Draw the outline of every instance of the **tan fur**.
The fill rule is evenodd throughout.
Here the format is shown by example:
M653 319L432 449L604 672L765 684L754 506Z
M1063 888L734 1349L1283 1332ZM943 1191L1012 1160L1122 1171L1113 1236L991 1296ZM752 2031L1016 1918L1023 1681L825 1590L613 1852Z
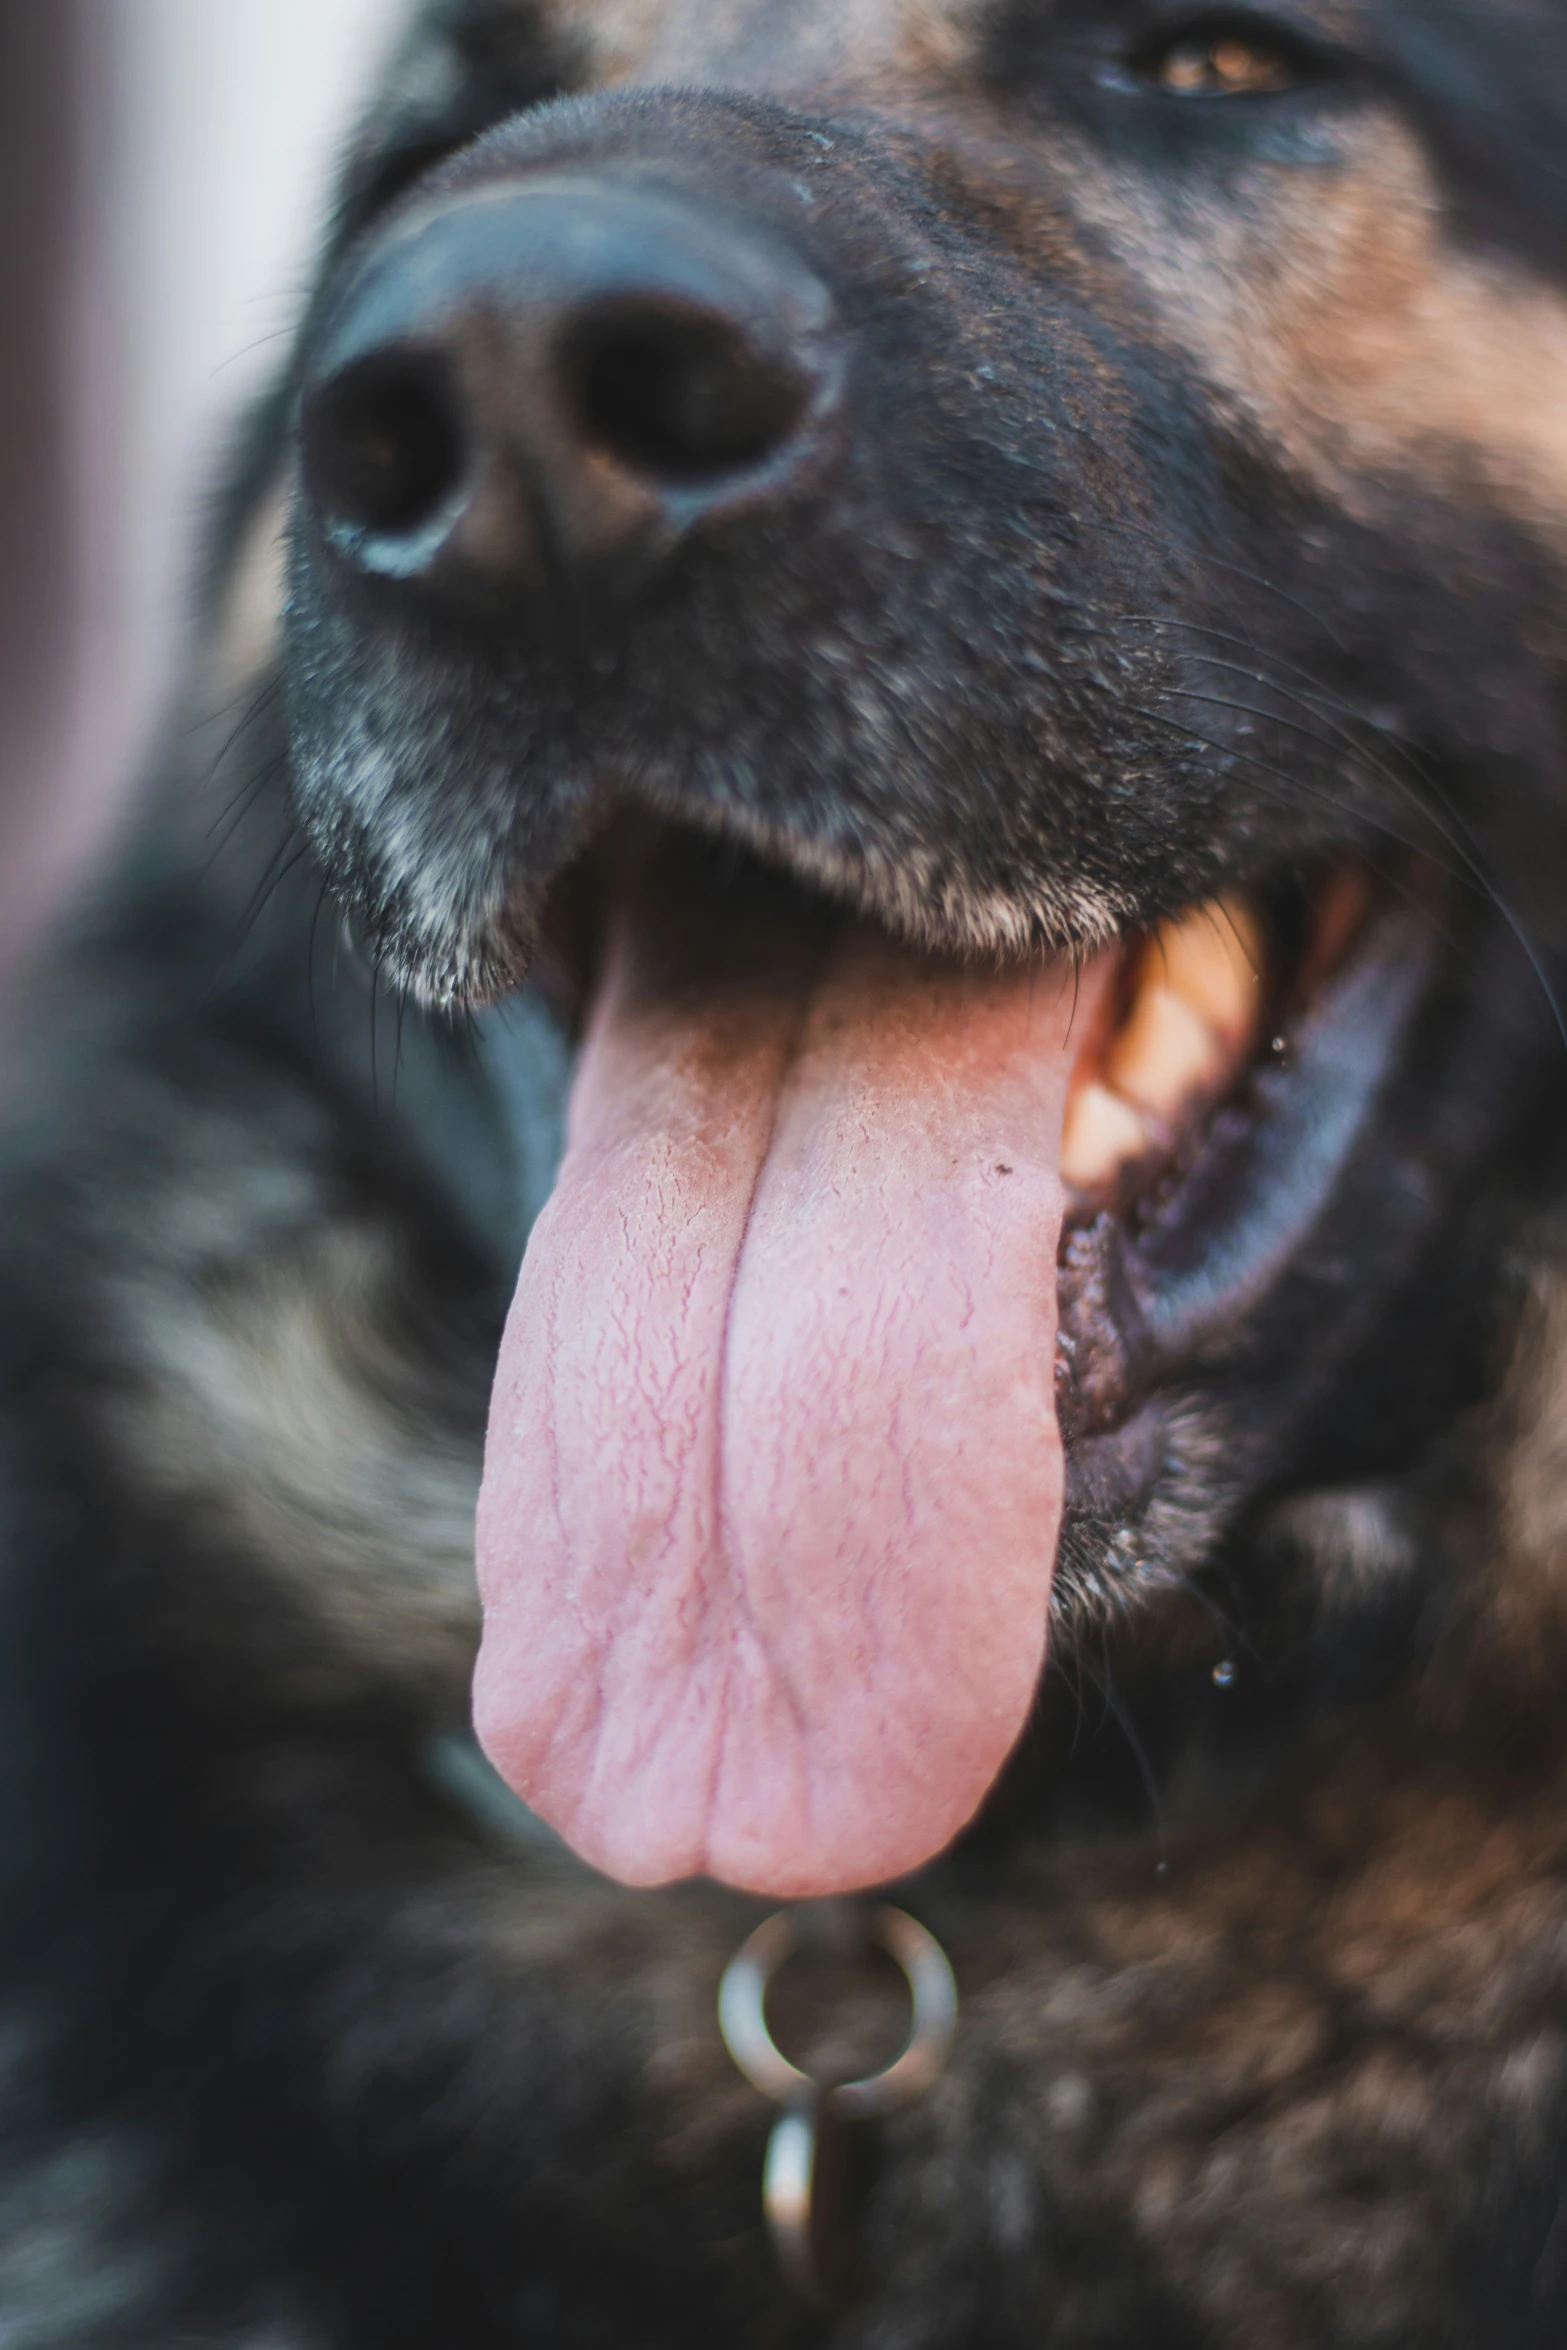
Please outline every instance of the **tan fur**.
M1167 185L1111 176L1085 141L1073 158L1074 207L1114 248L1157 311L1162 334L1194 359L1226 400L1300 471L1352 508L1365 509L1379 476L1422 476L1449 493L1486 495L1525 525L1567 542L1567 299L1507 261L1462 250L1445 223L1429 168L1411 135L1377 114L1338 129L1332 168L1256 164L1224 204L1172 198Z
M961 74L972 52L973 29L981 14L974 0L559 0L552 14L569 36L586 41L592 78L599 86L703 84L712 88L739 81L751 90L802 91L850 102L889 96L922 78Z
M427 1401L427 1372L397 1328L406 1275L388 1227L325 1213L287 1216L244 1257L192 1269L150 1253L125 1267L115 1285L118 1324L109 1340L145 1369L109 1402L110 1436L138 1479L279 1581L324 1635L323 1687L349 1673L416 1683L430 1700L461 1709L477 1636L472 1527L481 1465L477 1436L441 1425Z
M1480 1423L1479 1440L1486 1489L1471 1517L1459 1520L1451 1538L1465 1582L1466 1602L1451 1657L1451 1681L1461 1691L1505 1691L1509 1719L1520 1704L1554 1706L1567 1656L1567 1265L1553 1235L1533 1263L1527 1299L1499 1397Z

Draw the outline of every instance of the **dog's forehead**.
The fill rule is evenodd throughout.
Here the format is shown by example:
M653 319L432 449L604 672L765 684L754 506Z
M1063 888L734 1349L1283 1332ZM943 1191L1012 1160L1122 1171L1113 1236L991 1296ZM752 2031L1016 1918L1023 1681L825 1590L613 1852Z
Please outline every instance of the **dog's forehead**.
M1010 33L1033 27L1075 38L1109 36L1140 43L1162 29L1210 28L1220 20L1194 0L497 0L573 58L577 87L728 86L785 96L825 91L873 100L924 89L952 97L971 68ZM1464 105L1463 86L1506 59L1527 73L1544 52L1557 80L1567 31L1563 0L1447 0L1435 11L1426 0L1291 0L1275 14L1284 28L1323 38L1404 72L1433 72ZM1266 5L1255 10L1255 22L1265 28L1276 10ZM1469 103L1483 112L1487 101L1477 88Z
M714 83L780 92L829 82L841 89L882 86L899 77L951 73L974 51L992 7L986 0L553 0L552 20L582 48L588 79L601 85Z

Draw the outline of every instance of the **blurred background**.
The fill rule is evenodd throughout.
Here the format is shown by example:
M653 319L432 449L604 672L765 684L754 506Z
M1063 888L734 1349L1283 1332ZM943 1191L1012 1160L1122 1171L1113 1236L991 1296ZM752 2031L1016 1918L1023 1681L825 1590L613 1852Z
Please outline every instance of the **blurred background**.
M199 520L236 419L278 363L304 292L334 161L410 0L0 0L0 416L0 994L123 804L171 689Z

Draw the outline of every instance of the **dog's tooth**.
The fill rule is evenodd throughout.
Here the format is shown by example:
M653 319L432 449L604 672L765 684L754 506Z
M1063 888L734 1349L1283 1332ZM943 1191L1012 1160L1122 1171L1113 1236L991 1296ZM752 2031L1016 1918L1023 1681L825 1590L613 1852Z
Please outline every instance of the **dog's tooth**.
M1265 933L1256 909L1242 896L1232 895L1209 901L1158 929L1145 954L1144 975L1148 981L1159 982L1183 1000L1232 1053L1250 1047L1259 1030L1262 1012Z
M1073 1189L1092 1194L1108 1188L1120 1167L1144 1156L1151 1142L1147 1125L1132 1106L1102 1082L1091 1081L1078 1088L1069 1100L1062 1142L1061 1169L1064 1181Z
M1062 1163L1068 1185L1091 1194L1105 1190L1121 1168L1148 1155L1156 1142L1165 1142L1190 1104L1222 1093L1261 1030L1264 933L1260 917L1245 898L1232 896L1213 900L1162 926L1137 955L1125 1017L1106 1044L1083 1057L1095 1075L1075 1092L1068 1105Z
M1188 999L1166 984L1150 979L1138 991L1127 1019L1110 1048L1105 1067L1106 1082L1142 1115L1165 1124L1173 1123L1189 1099L1222 1088L1232 1057L1226 1041Z

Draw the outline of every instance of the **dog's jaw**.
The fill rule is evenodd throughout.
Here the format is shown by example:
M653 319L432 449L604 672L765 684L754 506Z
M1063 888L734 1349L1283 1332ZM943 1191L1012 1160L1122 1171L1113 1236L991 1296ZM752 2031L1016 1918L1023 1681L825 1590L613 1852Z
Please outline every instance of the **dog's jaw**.
M824 1895L902 1876L940 1852L980 1806L1030 1715L1043 1662L1064 1496L1061 1414L1080 1410L1070 1356L1056 1359L1057 1261L1066 1219L1081 1231L1200 1153L1210 1110L1242 1085L1280 995L1349 954L1367 901L1362 876L1334 874L1305 910L1291 972L1256 905L1236 896L1089 959L1002 965L927 958L756 867L729 875L689 836L634 830L596 872L598 945L579 988L585 1036L561 1178L529 1246L500 1358L478 1532L486 1631L476 1684L477 1726L503 1777L592 1863L633 1884L703 1874L774 1897Z

